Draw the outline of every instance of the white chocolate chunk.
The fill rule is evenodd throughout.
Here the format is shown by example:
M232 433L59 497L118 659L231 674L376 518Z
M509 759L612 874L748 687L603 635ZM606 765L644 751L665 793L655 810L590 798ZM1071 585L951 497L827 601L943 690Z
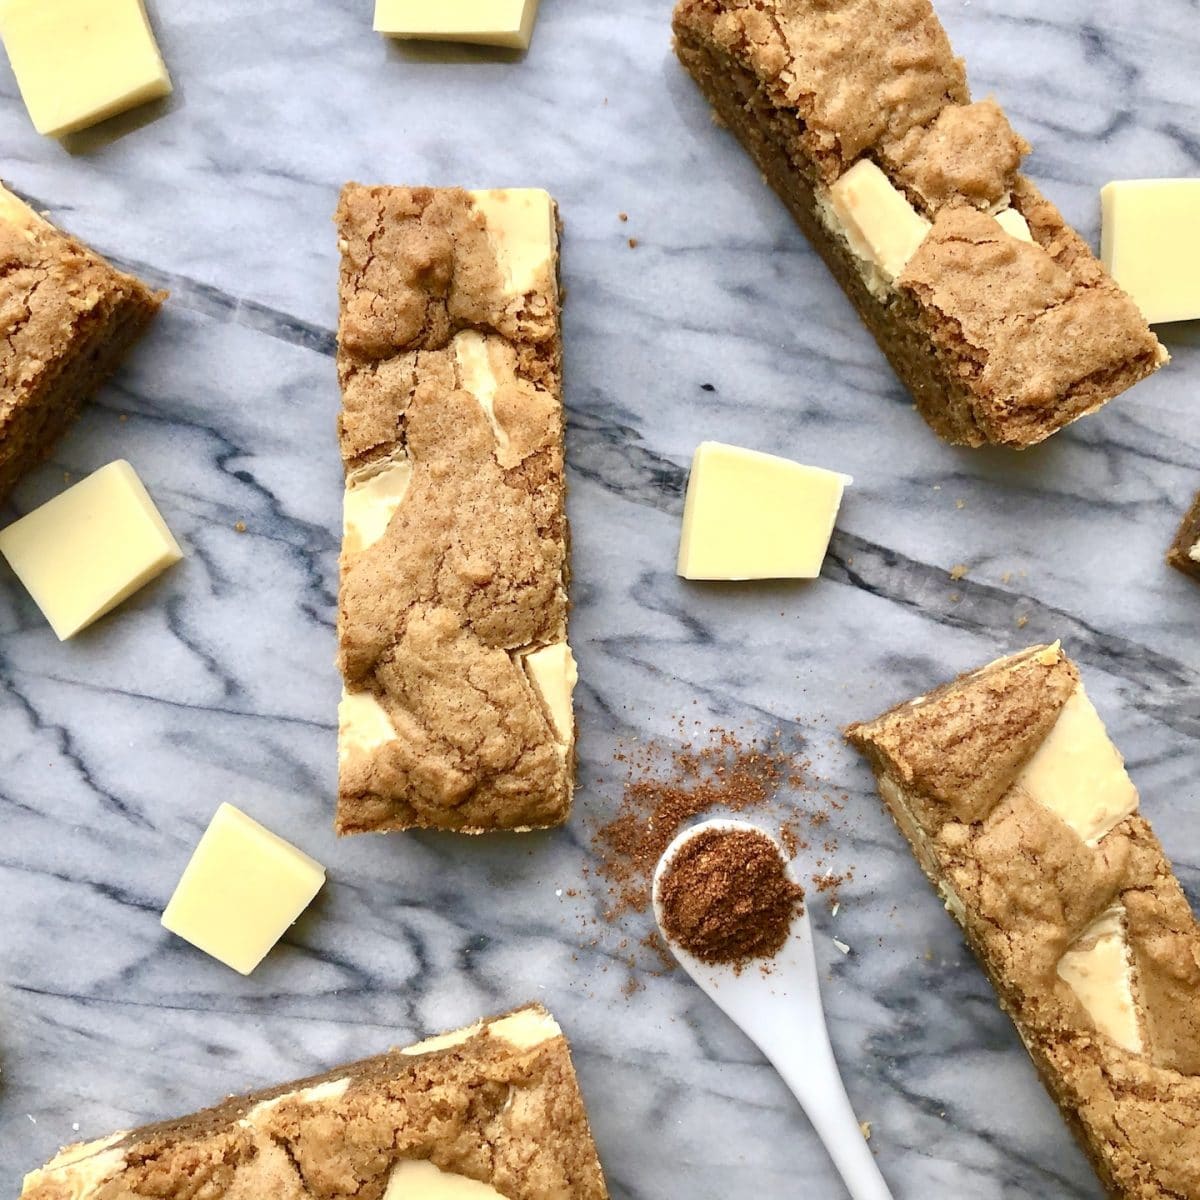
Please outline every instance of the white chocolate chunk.
M489 45L522 50L528 50L540 0L376 0L374 26L376 32L400 39L439 40Z
M181 549L132 466L121 459L102 468L0 532L0 550L37 603L59 639L65 641L98 620L183 557Z
M846 484L852 482L848 476L775 456L721 443L704 442L696 449L687 488L677 565L678 575L694 580L809 579L819 576Z
M170 94L171 82L141 0L5 0L0 6L0 32L27 109L37 132L57 138L85 128L148 101Z
M125 1132L118 1132L100 1140L68 1147L43 1167L29 1173L23 1178L23 1195L36 1187L52 1185L62 1200L83 1200L94 1195L102 1185L122 1170L126 1163L125 1153L114 1147L127 1136Z
M495 412L495 399L502 382L514 383L516 378L510 358L511 351L503 340L488 337L474 330L465 330L456 335L450 344L458 367L459 386L474 396L491 424L498 444L502 449L509 444L508 434L498 422Z
M577 664L567 642L559 642L522 656L526 672L549 710L555 733L561 743L568 745L574 740L573 692L578 680Z
M1115 181L1102 188L1102 224L1101 257L1106 269L1139 306L1149 325L1200 318L1200 178Z
M557 239L555 205L549 193L540 189L495 189L471 192L475 208L484 215L488 233L505 279L506 290L514 297L522 297L532 292L556 290L553 262Z
M382 464L374 464L348 479L344 497L343 520L343 551L348 554L358 553L377 543L384 535L392 518L402 503L411 484L413 469L411 461L402 453L398 456L384 460Z
M349 692L343 691L338 710L338 740L339 758L344 760L354 753L371 754L398 737L397 732L388 714L370 691Z
M534 1008L526 1008L487 1023L482 1021L455 1031L429 1038L403 1049L401 1053L407 1055L425 1054L455 1047L466 1042L487 1028L491 1036L499 1037L518 1049L531 1049L561 1035L561 1029L550 1013Z
M402 1160L392 1168L382 1200L503 1200L502 1194L487 1184L453 1173L443 1171L428 1160Z
M1143 1051L1143 1040L1132 990L1133 968L1125 930L1124 906L1118 905L1099 916L1064 954L1057 967L1057 973L1070 987L1098 1030L1125 1049L1137 1053Z
M931 224L915 210L901 191L894 186L883 171L872 161L863 158L831 185L829 196L831 207L851 248L858 257L878 267L889 283L900 275L931 229Z
M319 863L227 802L221 804L197 846L161 919L163 927L245 976L250 974L313 900L325 881L325 870Z
M24 229L47 225L49 223L26 203L7 189L0 185L0 220L9 225Z
M1200 542L1196 542L1188 551L1188 557L1195 562L1200 562Z
M1022 214L1015 209L1007 208L994 215L996 220L1008 235L1026 242L1033 243L1034 239L1028 223Z
M1064 705L1053 728L1013 784L1050 809L1090 845L1095 845L1112 829L1138 809L1138 794L1125 770L1122 757L1109 738L1102 721L1080 684Z

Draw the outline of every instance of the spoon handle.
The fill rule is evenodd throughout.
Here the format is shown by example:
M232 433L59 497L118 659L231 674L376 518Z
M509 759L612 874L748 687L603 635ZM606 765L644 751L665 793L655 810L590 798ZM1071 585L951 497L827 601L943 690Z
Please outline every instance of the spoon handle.
M798 1099L836 1166L853 1200L892 1200L891 1193L871 1153L845 1090L823 1022L815 1022L806 1029L791 1028L787 1036L774 1042L767 1056Z

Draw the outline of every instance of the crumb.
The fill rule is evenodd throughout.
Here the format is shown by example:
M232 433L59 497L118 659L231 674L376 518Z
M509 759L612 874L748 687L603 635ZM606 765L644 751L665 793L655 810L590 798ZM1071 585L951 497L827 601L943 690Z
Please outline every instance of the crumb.
M868 1121L862 1121L859 1125L860 1131L865 1141L870 1141L872 1133L872 1124Z
M966 507L966 501L963 499L955 499L955 507L960 510Z
M1029 617L1025 615L1022 615L1017 618L1016 623L1017 627L1023 629L1028 623Z
M950 568L949 575L950 579L957 582L962 579L968 574L970 569L968 565L963 563L957 563Z
M119 415L119 422L124 423L128 421L128 415L123 413Z
M622 223L627 222L629 218L629 213L623 211L618 214L618 218Z
M235 532L240 534L246 532L247 528L245 522L240 520L235 523L234 528Z
M837 938L833 938L833 945L844 955L849 955L850 951L850 947L839 939Z
M635 237L630 237L628 240L628 244L630 249L636 249L639 244L639 240Z
M1006 585L1010 583L1012 578L1012 571L1005 571L1001 576L1001 582Z

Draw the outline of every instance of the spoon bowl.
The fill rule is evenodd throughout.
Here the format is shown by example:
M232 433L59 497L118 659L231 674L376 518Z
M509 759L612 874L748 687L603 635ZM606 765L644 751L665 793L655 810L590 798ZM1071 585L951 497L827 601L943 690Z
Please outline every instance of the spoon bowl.
M821 998L811 927L806 910L794 915L786 942L769 962L769 971L763 972L755 961L738 970L732 965L704 962L674 941L665 928L660 885L675 855L692 839L708 831L747 831L766 837L778 847L782 860L788 860L776 841L753 823L717 818L690 827L675 838L659 860L653 879L652 899L660 933L685 971L763 1052L799 1101L838 1170L853 1200L892 1200L890 1192L869 1149L845 1091L828 1036Z

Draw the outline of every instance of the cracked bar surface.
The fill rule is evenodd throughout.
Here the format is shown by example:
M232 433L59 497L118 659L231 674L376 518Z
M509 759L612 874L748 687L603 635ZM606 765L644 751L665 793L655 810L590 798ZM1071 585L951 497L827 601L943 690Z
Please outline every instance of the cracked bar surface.
M1168 357L1137 309L1055 208L1018 169L1029 148L992 100L971 103L962 62L955 57L928 0L679 0L674 19L677 53L723 122L737 135L834 274L935 431L950 443L1028 447L1100 406L1157 369ZM850 172L878 169L928 231L916 252L891 262L877 262L838 209L839 191Z
M6 497L23 473L45 458L85 401L115 369L128 348L159 309L166 294L153 292L138 279L118 271L81 243L58 230L10 192L0 187L0 454L0 502Z
M574 776L573 661L567 642L568 583L556 207L546 192L525 189L487 192L350 185L344 189L336 217L342 256L338 367L344 397L339 429L347 482L339 618L339 661L346 685L339 713L339 834L431 827L468 832L539 829L561 823L569 813Z
M1169 565L1199 581L1200 579L1200 494L1199 492L1181 522L1174 541L1168 551L1166 559Z
M1038 647L987 666L846 732L851 742L868 758L886 805L983 966L1053 1097L1111 1195L1126 1200L1157 1200L1200 1196L1200 928L1151 826L1137 812L1138 795L1083 688L1075 666L1057 645Z
M408 1196L498 1196L508 1200L605 1200L607 1193L565 1037L544 1007L531 1005L501 1017L292 1084L236 1098L197 1114L67 1148L45 1167L26 1176L22 1200L223 1200L350 1200L394 1200Z

